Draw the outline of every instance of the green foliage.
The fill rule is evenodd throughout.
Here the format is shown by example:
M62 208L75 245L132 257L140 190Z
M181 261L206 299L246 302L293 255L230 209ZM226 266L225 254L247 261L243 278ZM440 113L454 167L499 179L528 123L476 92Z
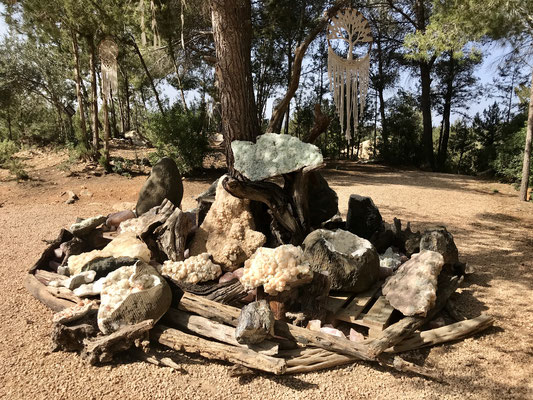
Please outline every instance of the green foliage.
M421 161L421 153L422 117L420 111L418 110L417 103L413 96L405 92L401 92L388 102L389 112L387 118L387 124L389 132L388 143L381 143L379 148L380 152L380 157L384 162L394 164L402 164L419 165Z
M15 177L17 181L24 180L28 180L29 176L27 172L25 171L23 163L18 159L11 159L7 164L10 173L15 176Z
M497 154L492 164L497 176L501 179L506 182L516 183L520 181L522 173L523 158L524 146L526 134L526 126L523 126L523 128L511 133L511 136L499 146ZM533 186L533 165L530 165L529 186Z
M150 156L151 161L167 156L173 158L176 162L181 173L190 171L194 168L201 167L203 159L208 147L208 143L205 122L206 119L203 111L199 109L194 109L187 111L182 110L179 106L176 105L167 111L165 117L159 113L154 113L150 116L145 124L144 128L146 135L157 150L156 153Z
M18 147L14 141L12 141L5 139L7 140L4 140L0 141L0 167L7 163L11 158L11 156L17 152L18 151Z

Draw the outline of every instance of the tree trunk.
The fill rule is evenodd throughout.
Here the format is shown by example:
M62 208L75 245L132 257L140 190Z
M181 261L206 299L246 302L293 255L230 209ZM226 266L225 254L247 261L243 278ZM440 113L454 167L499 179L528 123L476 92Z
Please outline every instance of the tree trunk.
M249 0L211 0L212 23L217 60L216 71L222 110L222 133L225 140L227 163L230 174L234 175L233 164L234 160L231 145L232 140L248 140L253 141L260 132L253 89L251 69L251 41L252 37L251 4Z
M97 80L96 69L96 53L93 36L85 36L88 44L90 55L89 61L90 61L91 88L92 118L93 129L92 146L94 151L97 152L99 148L99 132L98 109Z
M154 93L158 107L162 115L165 116L165 112L154 82L153 78L148 69L141 52L135 40L132 35L131 40L132 46L134 47L135 51L138 56L143 68L150 83L152 89Z
M529 180L530 166L531 149L532 145L533 129L533 70L532 73L532 79L530 91L530 99L528 111L528 118L526 138L525 144L523 164L521 185L520 194L520 200L525 201L527 200L527 192Z
M79 51L76 33L77 32L71 31L72 42L74 58L75 66L75 70L76 92L79 112L80 118L80 128L82 136L82 141L86 148L90 147L89 146L89 139L88 139L86 123L84 108L84 104L81 87L82 83L80 69L79 55Z
M8 134L8 139L11 140L13 139L12 129L11 112L11 108L9 107L7 107L7 116Z
M117 125L116 112L115 103L112 91L111 92L111 117L112 117L111 121L112 125L113 137L116 138L119 136Z
M453 84L455 72L454 69L454 64L453 51L451 51L449 57L449 67L447 79L447 84L446 91L444 97L443 120L442 137L439 143L438 164L438 169L442 171L444 169L447 156L447 150L450 131L450 124L451 104L453 92Z
M435 166L434 163L433 147L432 128L431 101L430 92L431 88L430 65L426 62L420 62L421 85L422 89L421 99L421 103L423 122L423 132L422 139L424 158L425 161L433 170Z
M381 41L381 34L378 34L377 40L378 60L379 86L376 88L378 93L380 103L379 110L381 119L382 133L383 149L386 150L388 145L388 133L385 114L384 86L383 81L384 74L383 69L383 63Z
M127 70L123 69L124 82L124 86L125 108L125 121L124 125L123 134L126 132L131 130L131 108L130 101L129 80Z
M188 109L182 84L179 72L179 67L176 61L171 38L167 38L168 45L169 55L172 61L175 71L178 83L178 84L180 95L181 100L184 111L188 112Z
M292 42L293 41L289 40L287 46L288 46L287 59L288 64L287 81L287 87L290 88L292 69ZM286 106L285 120L284 133L288 135L289 134L290 112L290 102Z

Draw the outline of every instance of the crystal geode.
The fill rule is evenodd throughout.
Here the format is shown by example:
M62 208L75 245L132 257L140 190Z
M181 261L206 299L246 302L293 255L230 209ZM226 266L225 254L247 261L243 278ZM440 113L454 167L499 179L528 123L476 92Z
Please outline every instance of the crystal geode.
M257 181L295 171L307 166L316 166L323 163L323 158L321 153L317 146L303 142L293 136L283 134L267 133L257 137L256 143L245 141L233 141L231 145L234 156L234 168L240 172L249 179L253 181Z
M400 266L394 275L388 278L383 286L382 291L386 298L393 307L401 312L406 316L412 316L417 315L426 316L427 312L435 305L438 276L444 264L444 260L441 254L428 250L424 250L419 253L412 255L411 259Z

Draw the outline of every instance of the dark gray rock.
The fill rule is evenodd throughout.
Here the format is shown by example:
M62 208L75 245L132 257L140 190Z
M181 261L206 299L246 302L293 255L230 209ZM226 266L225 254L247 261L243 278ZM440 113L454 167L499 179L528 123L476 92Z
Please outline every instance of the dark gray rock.
M329 187L328 183L320 173L316 171L313 171L308 174L308 196L309 202L310 222L312 227L318 227L323 222L327 221L338 213L338 197L335 191Z
M429 250L437 252L443 256L445 264L453 265L459 262L458 257L458 250L454 242L452 234L448 232L445 227L441 226L425 231L420 240L420 251L425 250Z
M370 197L359 196L354 194L350 196L349 200L346 224L347 230L358 236L368 240L372 239L374 235L384 230L382 216Z
M261 342L274 332L274 316L266 300L259 300L251 303L243 307L239 316L235 333L235 337L238 342L242 344L256 344Z
M165 198L172 202L176 207L180 206L183 195L183 186L180 174L176 164L172 159L165 157L158 161L154 166L149 177L141 189L136 206L136 215L140 216L152 208L160 205Z
M97 280L101 278L106 276L111 272L121 267L126 266L134 265L138 260L130 257L99 257L90 261L82 267L81 271L96 271L96 275L94 279Z
M347 231L339 230L333 231L318 229L309 234L303 242L304 252L304 260L310 264L312 270L316 272L327 271L331 284L331 289L355 292L361 292L371 287L379 279L379 256L372 244L367 240L359 237Z

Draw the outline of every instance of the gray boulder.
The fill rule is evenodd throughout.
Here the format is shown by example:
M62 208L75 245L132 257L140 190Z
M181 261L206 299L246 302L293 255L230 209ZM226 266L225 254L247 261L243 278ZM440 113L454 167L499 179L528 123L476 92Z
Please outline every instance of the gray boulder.
M304 252L304 260L310 264L312 270L318 272L327 271L331 284L331 289L355 292L361 292L371 287L379 279L379 257L374 247L370 242L347 231L341 230L331 231L323 229L318 229L309 234L303 242Z
M107 217L102 215L88 218L72 224L69 230L73 235L78 237L87 235L97 228L98 226L102 224L106 221Z
M441 226L425 231L420 240L420 251L425 250L429 250L434 251L442 255L445 264L453 265L459 262L458 257L458 250L454 242L452 234L448 232L445 227Z
M183 186L180 174L176 164L172 159L165 157L158 161L153 167L150 175L141 189L136 206L136 215L140 216L153 207L160 206L165 198L172 202L176 207L180 207L181 202L183 195Z
M371 198L353 194L349 199L346 224L347 230L356 235L365 239L370 240L379 232L384 231L384 226L382 217L378 209L375 205Z
M243 307L237 321L237 326L235 332L235 337L238 342L242 344L256 344L261 342L274 332L274 316L266 300L259 300L251 303Z

